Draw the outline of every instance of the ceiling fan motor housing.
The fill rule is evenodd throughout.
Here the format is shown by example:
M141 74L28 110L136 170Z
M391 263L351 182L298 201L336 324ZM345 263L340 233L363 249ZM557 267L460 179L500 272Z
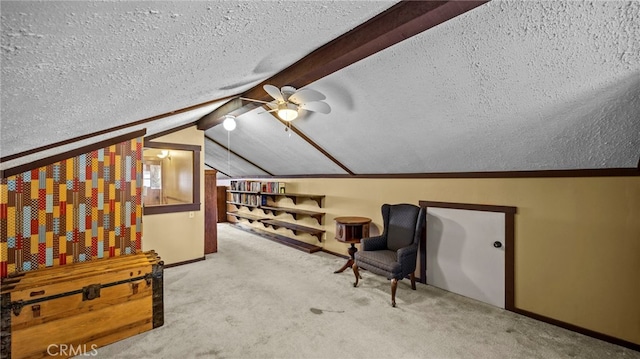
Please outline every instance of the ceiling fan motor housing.
M281 91L282 96L285 101L288 101L290 96L294 94L297 90L297 89L291 86L283 86L280 91Z

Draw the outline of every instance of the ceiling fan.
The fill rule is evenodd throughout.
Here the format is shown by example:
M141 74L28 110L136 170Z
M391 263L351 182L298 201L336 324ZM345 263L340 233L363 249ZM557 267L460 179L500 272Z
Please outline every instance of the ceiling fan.
M275 86L267 84L262 87L274 100L269 102L246 98L240 99L266 104L271 110L266 112L275 112L283 120L289 122L297 118L300 110L303 110L327 114L331 112L331 108L326 102L321 101L327 98L323 94L315 90L309 89L302 89L298 90L291 86L284 86L280 89Z

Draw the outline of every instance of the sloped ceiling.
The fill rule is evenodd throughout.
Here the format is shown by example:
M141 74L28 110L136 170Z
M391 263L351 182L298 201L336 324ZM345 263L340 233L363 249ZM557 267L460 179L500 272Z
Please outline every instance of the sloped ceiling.
M289 129L261 107L238 116L238 127L230 134L219 125L206 130L205 163L229 176L378 174L627 168L637 168L640 151L640 13L640 3L619 1L492 1L307 85L325 94L332 110L328 115L305 113ZM274 75L317 48L395 4L391 2L118 2L110 3L2 2L2 156L221 98L198 112L187 112L181 119L152 121L145 127L160 129L194 121L223 103L226 97L240 94ZM29 141L24 141L24 131L29 131Z
M360 1L137 1L100 2L96 1L1 1L0 6L2 25L2 103L0 117L0 156L4 157L99 131L116 127L239 93L276 73L322 45L393 5L393 1L364 2ZM184 123L193 122L202 117L202 113L191 113L180 121ZM2 163L3 168L29 162L25 157L9 163ZM60 151L53 149L37 155L44 156ZM74 143L77 148L96 139Z

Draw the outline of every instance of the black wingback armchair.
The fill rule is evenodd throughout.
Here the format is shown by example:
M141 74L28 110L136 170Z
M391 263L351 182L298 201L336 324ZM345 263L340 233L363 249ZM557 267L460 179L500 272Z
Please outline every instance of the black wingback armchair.
M411 204L398 204L394 205L384 204L382 208L382 214L384 225L383 233L379 236L361 239L361 250L355 253L355 263L352 268L356 278L354 288L358 285L360 276L358 268L364 268L376 274L384 276L391 280L391 306L396 307L395 298L397 282L410 275L411 287L415 291L415 274L419 239L422 233L426 219L425 209Z

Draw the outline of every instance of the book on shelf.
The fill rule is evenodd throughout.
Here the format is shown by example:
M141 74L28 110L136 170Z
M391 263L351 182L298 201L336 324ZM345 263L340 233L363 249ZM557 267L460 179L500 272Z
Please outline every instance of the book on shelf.
M263 200L261 195L254 194L250 193L232 193L231 199L233 203L242 205L257 206L261 205Z
M262 191L264 193L278 193L278 182L263 182Z
M242 180L240 181L231 181L230 183L230 187L232 191L258 192L262 191L261 190L261 182L257 181L250 181Z

